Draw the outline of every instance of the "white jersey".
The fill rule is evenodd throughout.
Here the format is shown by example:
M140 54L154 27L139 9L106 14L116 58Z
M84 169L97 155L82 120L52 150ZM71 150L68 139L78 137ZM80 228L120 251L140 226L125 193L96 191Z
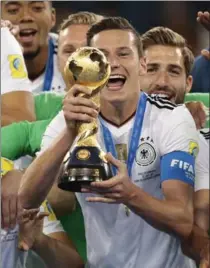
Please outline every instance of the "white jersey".
M19 228L17 224L16 227L12 230L6 231L2 229L1 230L1 267L4 268L25 268L26 259L28 254L27 253L27 252L20 251L17 246L18 244L18 234ZM64 232L64 231L61 224L56 218L56 217L47 201L45 201L40 208L41 213L42 212L48 212L49 216L44 218L43 231L44 234L47 235L58 232Z
M85 201L86 197L95 194L76 193L77 198L81 206L84 217L87 246L87 257L88 259L86 267L91 268L115 268L119 267L128 268L137 268L141 267L150 268L183 268L196 267L193 261L182 254L179 239L158 230L149 225L144 219L132 212L127 217L124 205L115 204L89 203ZM152 196L158 199L164 198L161 186L161 181L166 179L163 167L160 171L161 164L167 169L166 161L162 164L160 158L170 158L171 165L168 165L172 171L174 168L178 173L174 174L170 173L170 178L177 179L183 173L188 174L186 182L194 186L193 179L190 174L194 167L190 164L185 162L185 156L189 156L195 153L198 148L198 134L196 130L194 121L188 111L184 106L180 106L174 109L174 105L168 102L162 101L156 101L148 96L144 117L142 131L138 143L138 147L132 169L132 182ZM128 143L134 123L134 118L119 128L114 126L102 119L102 121L111 132L119 158L123 158L128 152ZM50 145L52 141L66 126L62 111L52 120L43 137L42 146L42 152ZM106 151L101 128L97 134L98 141L104 151ZM179 158L179 152L183 157L181 161Z
M199 138L199 152L196 163L196 170L195 168L196 173L195 186L195 191L204 190L210 190L209 173L209 140L207 141L200 133Z
M22 50L19 44L15 38L7 27L3 27L2 29L1 27L1 95L7 93L14 91L30 91L31 89L31 82L29 81L27 72L23 56Z
M45 69L49 70L46 72L46 71L32 82L32 87L31 89L34 94L38 94L43 91L44 83L46 78L48 77L48 73L51 71L51 67L53 68L52 80L51 85L49 91L59 93L64 93L65 91L65 84L63 80L62 76L58 68L57 50L58 44L57 45L58 38L57 34L50 33L49 37L50 37L53 43L53 52L51 56L53 57L52 66L47 68ZM45 91L46 89L46 88L44 89Z

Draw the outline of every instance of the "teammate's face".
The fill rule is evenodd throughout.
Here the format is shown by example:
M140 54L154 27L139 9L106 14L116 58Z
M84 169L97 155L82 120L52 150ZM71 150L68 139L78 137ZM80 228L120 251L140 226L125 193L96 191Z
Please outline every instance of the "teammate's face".
M179 104L184 102L184 97L186 93L190 91L192 84L192 76L186 77L183 57L181 51L181 49L174 47L159 45L154 45L145 50L146 61L147 65L147 73L141 77L141 83L142 89L151 94L160 94L160 96L168 97L172 102Z
M137 48L134 43L135 38L132 32L125 30L107 30L99 33L95 35L91 41L91 46L95 47L101 50L106 56L111 66L111 75L108 84L102 89L101 96L104 99L110 102L123 102L130 99L135 95L134 92L139 92L140 88L139 81L139 77L140 73L143 69L144 59L139 59Z
M48 41L48 34L51 29L55 24L55 11L51 7L50 3L47 1L3 1L1 5L2 7L2 18L10 21L14 24L20 26L20 32L17 38L24 50L24 57L33 57L37 55L40 50L42 46L46 45Z
M86 34L90 26L86 25L72 25L60 32L59 36L58 49L58 63L60 71L63 76L63 71L68 58L75 50L81 47L86 46Z

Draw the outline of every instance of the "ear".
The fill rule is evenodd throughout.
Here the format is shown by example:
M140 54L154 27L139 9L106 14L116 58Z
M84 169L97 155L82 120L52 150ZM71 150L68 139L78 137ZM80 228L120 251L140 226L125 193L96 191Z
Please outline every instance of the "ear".
M140 75L145 75L147 71L146 58L145 56L144 56L140 58L140 62L139 75L142 76Z
M51 27L53 28L55 26L56 22L56 12L55 8L52 8L51 11L51 17L52 23Z
M191 90L193 82L193 78L190 74L187 78L186 83L186 93L189 93Z

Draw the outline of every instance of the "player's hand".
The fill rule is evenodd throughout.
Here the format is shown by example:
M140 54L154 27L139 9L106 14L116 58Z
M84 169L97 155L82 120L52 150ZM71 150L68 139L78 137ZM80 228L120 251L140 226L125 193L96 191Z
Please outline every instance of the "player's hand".
M206 11L204 12L199 11L197 14L197 20L206 30L210 32L210 13ZM201 54L206 58L209 60L210 60L210 52L207 50L205 49L201 51Z
M209 113L209 109L204 106L202 102L196 101L192 101L190 102L186 102L185 105L190 112L192 116L194 119L196 126L197 129L200 129L204 127L206 122L207 114Z
M82 192L89 193L87 192L99 194L97 195L99 196L88 197L87 196L86 201L91 202L114 203L120 203L127 204L132 197L135 186L131 181L128 175L127 168L125 164L120 161L116 159L109 153L108 153L106 157L107 161L109 162L116 167L118 171L116 176L108 180L100 182L92 182L90 188L82 188Z
M89 89L83 86L75 84L67 93L63 101L63 110L65 119L68 126L72 127L76 120L77 121L83 122L85 123L89 123L96 119L98 115L98 108L97 106L89 97L91 93Z
M19 33L19 26L15 25L13 25L10 21L6 20L1 20L1 28L4 27L5 27L9 28L10 32L15 36Z
M16 170L12 170L2 177L1 182L1 217L2 215L1 220L2 228L7 230L8 229L13 229L15 226L17 222L17 218L18 218L22 210L18 197L18 192L20 185L22 174L20 171Z
M205 248L201 251L201 262L199 268L210 268L210 243L208 240L208 243Z
M43 220L45 216L49 216L49 213L43 212L39 213L39 209L33 209L25 210L25 208L19 218L19 232L18 247L20 250L27 251L32 248L36 240L38 240L41 235L42 235L43 227Z

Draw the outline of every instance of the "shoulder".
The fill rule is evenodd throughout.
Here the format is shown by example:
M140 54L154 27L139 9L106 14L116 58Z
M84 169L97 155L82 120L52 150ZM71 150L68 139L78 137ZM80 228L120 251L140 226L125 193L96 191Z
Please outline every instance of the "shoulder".
M173 126L186 122L194 127L195 127L195 123L189 111L184 104L182 105L177 105L173 103L166 99L158 97L159 96L151 96L147 95L147 101L151 107L151 111L152 115L156 118L156 122L157 122L162 125Z

